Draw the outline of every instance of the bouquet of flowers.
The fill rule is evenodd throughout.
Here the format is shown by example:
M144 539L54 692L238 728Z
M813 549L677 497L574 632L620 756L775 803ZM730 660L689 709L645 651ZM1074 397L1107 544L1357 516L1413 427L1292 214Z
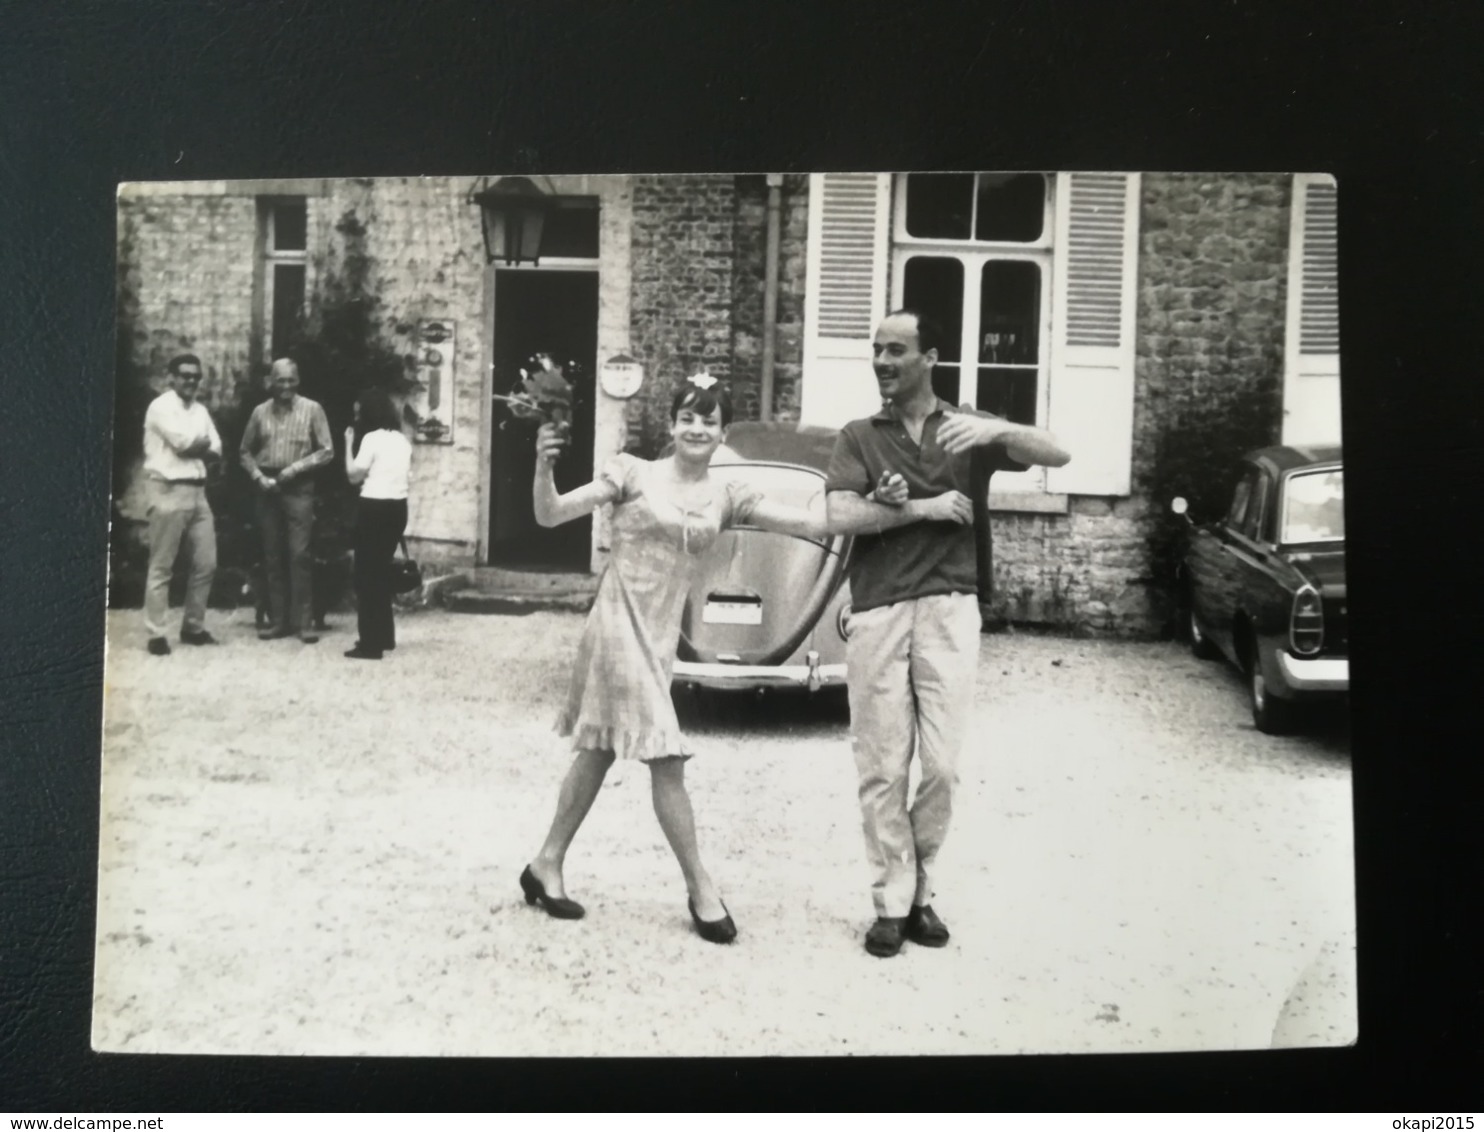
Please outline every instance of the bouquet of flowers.
M509 405L512 415L520 419L533 420L555 425L564 432L570 428L572 407L572 387L564 375L564 370L574 368L576 363L569 361L565 367L556 365L548 353L539 353L531 356L520 370L521 381L509 395L494 394L495 398Z

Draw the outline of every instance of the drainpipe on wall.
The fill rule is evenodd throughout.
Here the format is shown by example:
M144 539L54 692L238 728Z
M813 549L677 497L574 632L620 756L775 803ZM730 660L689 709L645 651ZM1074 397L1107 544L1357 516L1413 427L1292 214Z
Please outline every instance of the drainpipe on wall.
M762 340L761 378L759 416L761 421L772 420L777 329L778 269L780 249L780 227L782 174L771 173L766 176L768 191Z

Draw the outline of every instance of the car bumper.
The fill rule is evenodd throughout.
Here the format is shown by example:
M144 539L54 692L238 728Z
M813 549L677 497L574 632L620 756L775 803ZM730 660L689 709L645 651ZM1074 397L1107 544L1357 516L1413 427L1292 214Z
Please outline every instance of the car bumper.
M804 687L813 690L824 687L845 685L846 667L845 663L811 665L805 664L776 666L676 661L673 671L673 682L717 689L746 689L776 687Z
M1347 692L1349 687L1348 658L1323 658L1305 659L1294 657L1286 652L1279 652L1277 656L1278 665L1284 686L1290 691L1297 694L1335 692Z

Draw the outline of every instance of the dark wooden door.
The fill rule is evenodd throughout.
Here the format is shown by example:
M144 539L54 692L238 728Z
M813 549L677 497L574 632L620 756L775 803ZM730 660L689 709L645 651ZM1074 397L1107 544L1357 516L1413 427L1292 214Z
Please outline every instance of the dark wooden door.
M558 490L566 491L591 481L595 402L594 374L597 348L598 278L596 271L500 270L495 275L493 355L493 392L506 395L519 386L521 368L532 354L545 351L561 366L572 360L578 364L566 374L573 385L572 444L554 472ZM538 570L587 572L590 563L591 517L548 530L536 524L531 500L537 423L513 417L504 401L494 401L492 417L492 476L489 561L491 565Z

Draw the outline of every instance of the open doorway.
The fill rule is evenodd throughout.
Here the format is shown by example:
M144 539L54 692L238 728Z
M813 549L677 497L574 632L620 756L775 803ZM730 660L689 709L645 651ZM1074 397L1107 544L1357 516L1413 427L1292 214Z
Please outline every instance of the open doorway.
M567 491L592 480L595 413L594 372L597 352L598 276L595 270L542 269L498 270L494 273L493 393L508 394L520 383L520 369L532 354L546 352L560 365L574 359L580 368L567 374L573 386L572 444L554 471L558 490ZM588 572L591 552L591 516L548 530L535 522L532 503L536 423L513 417L504 401L492 404L489 565L556 572Z

